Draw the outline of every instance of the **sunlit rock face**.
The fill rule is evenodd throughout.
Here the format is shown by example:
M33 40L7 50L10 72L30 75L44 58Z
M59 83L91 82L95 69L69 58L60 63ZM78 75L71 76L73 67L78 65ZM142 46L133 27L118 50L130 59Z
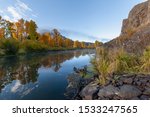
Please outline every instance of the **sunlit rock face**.
M136 30L136 29L146 25L150 23L150 0L148 1L147 1L143 3L136 5L130 12L128 18L123 20L123 21L122 32L121 30L122 34L123 34L127 32L127 30L134 29L132 30Z
M133 8L129 13L128 18L123 20L123 23L121 32L120 36L116 38L105 44L107 46L105 47L113 48L117 48L122 47L129 52L137 52L142 53L145 48L150 45L150 0L147 1L139 4L134 7Z

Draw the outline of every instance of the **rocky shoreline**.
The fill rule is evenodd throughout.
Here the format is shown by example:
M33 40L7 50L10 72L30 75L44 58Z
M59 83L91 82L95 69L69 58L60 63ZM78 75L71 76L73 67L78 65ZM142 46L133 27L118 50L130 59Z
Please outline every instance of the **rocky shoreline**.
M73 73L68 76L68 86L66 90L66 95L69 99L82 100L149 100L150 98L150 75L140 74L131 74L127 73L121 74L113 74L107 82L108 83L104 86L101 86L98 82L98 81L94 74L93 77L89 78L84 78L78 73Z

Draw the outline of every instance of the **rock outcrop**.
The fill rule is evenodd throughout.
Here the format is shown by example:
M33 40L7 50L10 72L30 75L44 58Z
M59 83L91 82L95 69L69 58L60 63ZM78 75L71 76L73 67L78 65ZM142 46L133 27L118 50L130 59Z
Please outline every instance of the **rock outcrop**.
M140 74L122 74L120 75L115 75L112 77L111 77L109 82L107 85L103 86L98 85L94 82L93 81L81 88L78 94L76 94L78 98L79 95L80 97L80 99L85 100L150 100L150 75ZM117 81L116 79L117 77Z
M116 38L105 44L106 47L114 48L118 47L118 48L122 46L129 52L142 52L145 47L149 45L150 45L150 0L147 1L142 3L141 3L135 6L130 12L128 18L123 20L123 23L121 32L120 36Z
M146 25L150 23L150 18L149 20L150 16L149 16L150 14L149 1L142 3L135 6L130 12L128 18L123 20L122 32L121 33L123 34L129 32L127 31L131 29L134 30L138 30L136 29Z

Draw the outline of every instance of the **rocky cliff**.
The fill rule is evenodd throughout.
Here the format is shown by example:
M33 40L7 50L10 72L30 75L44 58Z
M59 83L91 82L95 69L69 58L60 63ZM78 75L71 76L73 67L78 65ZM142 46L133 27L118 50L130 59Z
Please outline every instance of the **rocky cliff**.
M150 0L147 1L142 3L141 3L135 6L130 12L128 18L123 20L123 23L121 32L120 36L116 38L105 44L108 47L114 48L123 46L127 51L132 52L142 52L145 47L149 45L150 45Z

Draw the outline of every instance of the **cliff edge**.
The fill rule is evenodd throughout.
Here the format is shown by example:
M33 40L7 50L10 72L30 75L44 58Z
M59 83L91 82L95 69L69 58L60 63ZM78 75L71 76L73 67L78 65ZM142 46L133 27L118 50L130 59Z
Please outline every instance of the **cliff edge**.
M141 3L135 6L130 12L128 18L123 20L122 28L120 36L114 39L109 42L105 43L105 46L111 48L116 48L123 47L129 52L142 52L149 44L150 46L150 0L147 1L142 3Z

